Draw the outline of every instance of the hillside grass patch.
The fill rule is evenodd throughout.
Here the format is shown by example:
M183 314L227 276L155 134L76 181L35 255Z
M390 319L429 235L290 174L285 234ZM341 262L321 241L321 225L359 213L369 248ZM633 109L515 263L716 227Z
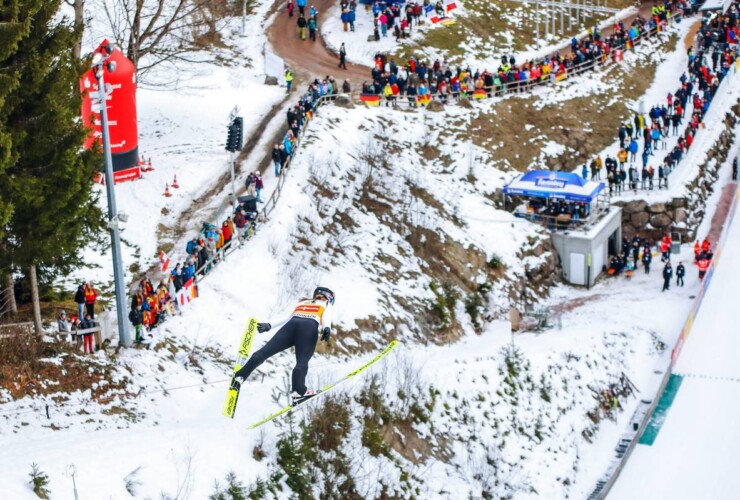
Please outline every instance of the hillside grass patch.
M455 23L448 26L439 25L429 30L419 39L399 46L393 55L404 61L412 56L419 57L419 54L430 48L444 55L451 64L460 64L466 55L471 58L480 60L524 50L536 43L536 19L534 6L509 0L494 2L487 0L463 0L462 5L467 9L465 13L452 12ZM582 16L582 25L569 25L566 11L564 32L557 35L557 39L565 40L606 19L610 14L598 13L591 16ZM612 0L607 7L624 8L634 3L629 0ZM546 10L540 18L540 33L544 38ZM431 14L423 21L428 27ZM561 21L557 18L557 30ZM551 41L556 41L554 36Z
M543 167L556 170L572 170L589 159L615 141L619 124L633 116L632 104L644 94L654 80L657 61L648 57L641 57L636 64L612 66L601 71L606 90L596 94L581 96L554 103L543 103L541 97L530 95L511 97L496 104L490 112L481 112L473 117L466 139L471 139L477 145L486 149L490 153L492 162L503 169L511 169L524 172L533 167ZM541 158L541 149L551 142L557 143L565 147L561 154ZM677 36L670 36L655 48L668 52L674 51L677 41ZM580 85L577 81L566 81L565 85Z

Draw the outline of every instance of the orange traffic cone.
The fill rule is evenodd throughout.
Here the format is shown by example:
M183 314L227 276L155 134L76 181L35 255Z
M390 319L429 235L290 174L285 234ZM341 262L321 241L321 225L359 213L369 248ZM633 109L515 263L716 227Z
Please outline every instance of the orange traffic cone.
M172 186L173 188L178 189L179 187L179 185L177 181L176 175L175 174Z
M152 165L151 157L149 157L147 163L147 171L151 171L155 169L153 168Z
M166 186L164 194L165 197L171 197L172 195L169 190L169 186L167 183Z

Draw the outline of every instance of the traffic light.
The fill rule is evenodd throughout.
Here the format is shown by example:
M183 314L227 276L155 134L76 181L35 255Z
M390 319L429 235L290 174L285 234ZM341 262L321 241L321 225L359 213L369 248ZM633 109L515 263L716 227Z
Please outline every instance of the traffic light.
M228 127L226 146L226 150L230 152L235 152L241 150L243 141L243 117L235 117Z

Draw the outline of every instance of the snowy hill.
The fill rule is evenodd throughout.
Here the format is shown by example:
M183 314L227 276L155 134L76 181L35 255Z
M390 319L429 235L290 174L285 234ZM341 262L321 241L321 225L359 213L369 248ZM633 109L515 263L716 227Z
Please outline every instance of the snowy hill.
M40 362L73 368L83 381L76 392L58 391L54 381L0 393L0 469L7 498L33 498L27 479L33 462L50 476L53 498L104 498L208 498L239 482L256 498L584 498L610 463L612 449L657 366L663 365L698 288L695 272L688 275L686 287L659 294L660 273L604 280L588 291L558 283L558 265L547 232L500 209L500 189L516 170L574 154L589 156L614 145L615 133L591 134L594 151L564 146L550 118L573 108L611 132L663 68L649 95L663 96L668 72L685 64L683 50L671 36L642 47L622 65L531 94L445 108L441 113L324 106L310 124L289 170L278 206L250 241L217 266L200 285L199 296L181 315L166 320L152 349L125 349L84 358L73 352L50 353ZM214 68L201 82L214 87L158 95L140 92L143 149L163 156L154 173L142 182L120 186L120 200L131 216L124 233L131 245L126 261L147 269L163 241L181 250L187 234L161 236L161 225L195 227L200 220L179 220L187 206L227 170L221 147L224 118L234 103L243 106L251 130L281 97L281 90L260 86L256 70ZM245 385L234 421L220 415L237 343L249 316L268 322L281 319L318 284L336 291L336 328L330 346L322 343L311 362L308 382L313 388L346 375L393 338L402 343L385 361L325 399L251 432L245 427L284 404L294 359L288 352L267 361ZM543 310L550 323L539 332L512 333L509 308ZM221 213L229 188L225 185L198 215ZM160 197L176 166L182 189L172 200ZM645 81L624 83L625 75L644 67ZM264 43L264 33L247 37L243 45ZM535 127L530 118L540 110L547 117ZM90 273L105 281L110 273L103 267ZM591 101L602 107L600 114L585 106ZM267 18L269 6L259 5L258 13ZM516 119L516 131L500 118ZM258 335L255 350L270 337ZM718 200L710 196L707 214ZM678 258L691 259L689 247Z

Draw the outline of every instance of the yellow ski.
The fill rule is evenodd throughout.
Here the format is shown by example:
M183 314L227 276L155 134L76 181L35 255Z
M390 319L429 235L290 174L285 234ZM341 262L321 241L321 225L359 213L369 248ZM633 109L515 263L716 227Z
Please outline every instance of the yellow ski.
M233 371L234 374L245 365L249 356L254 337L257 333L257 319L250 318L240 343ZM226 401L223 410L223 415L230 418L234 417L235 410L239 395L240 388L234 386L234 375L232 377L227 394Z
M359 374L384 357L398 345L398 340L393 340L387 347L371 360L357 369L340 379L320 389L316 395L294 405L287 406L267 417L250 425L247 429L254 429L282 415L290 412L296 408L323 395L341 383Z

